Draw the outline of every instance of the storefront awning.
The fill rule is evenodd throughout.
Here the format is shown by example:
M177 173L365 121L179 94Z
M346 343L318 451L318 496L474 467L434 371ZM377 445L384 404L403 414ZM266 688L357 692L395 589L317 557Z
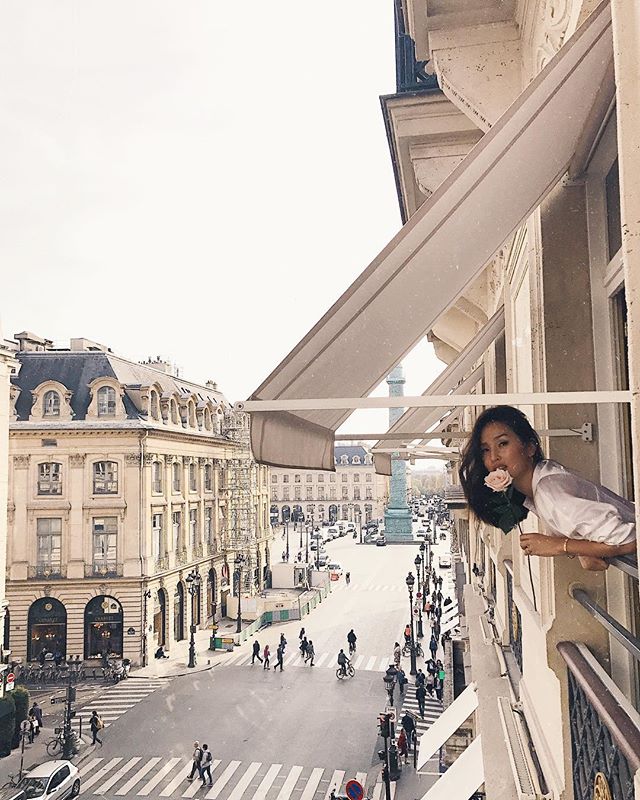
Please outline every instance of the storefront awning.
M475 793L485 780L481 744L481 735L478 735L456 760L428 791L421 800L467 800Z
M613 55L609 3L603 3L536 77L501 118L317 324L250 397L251 401L295 400L367 396L433 326L439 316L455 302L513 232L527 218L567 170L596 101ZM334 470L334 434L353 411L349 408L286 411L261 411L259 402L251 403L251 442L256 460L276 466Z
M500 308L460 353L432 383L424 392L423 396L458 392L467 393L478 383L484 373L482 366L476 369L473 374L468 375L474 364L478 362L499 335L504 332L504 308ZM391 455L384 453L375 453L376 448L382 447L401 450L407 442L407 435L420 431L425 432L442 419L448 409L442 408L414 408L406 410L389 429L389 433L398 433L398 439L379 441L373 448L376 471L380 474L391 475Z
M445 710L425 733L421 736L416 769L421 769L426 763L455 732L462 724L478 707L478 699L476 682L472 682L467 687Z

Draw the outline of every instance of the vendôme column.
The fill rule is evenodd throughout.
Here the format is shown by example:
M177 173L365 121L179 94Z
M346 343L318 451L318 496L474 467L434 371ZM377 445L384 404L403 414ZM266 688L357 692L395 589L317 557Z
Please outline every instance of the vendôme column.
M411 512L407 503L407 470L405 460L392 453L391 464L390 493L389 503L385 513L385 535L388 543L407 541L412 541ZM402 365L400 364L395 367L386 380L389 387L389 397L404 397L404 386L405 382ZM389 408L389 421L390 427L404 412L403 408Z

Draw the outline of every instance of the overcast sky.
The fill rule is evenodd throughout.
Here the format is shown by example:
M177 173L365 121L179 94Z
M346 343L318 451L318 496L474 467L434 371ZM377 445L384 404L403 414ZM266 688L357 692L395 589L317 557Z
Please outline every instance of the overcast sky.
M379 95L395 91L393 0L277 0L270 2L103 0L0 2L1 148L4 166L1 193L3 232L0 239L3 297L0 318L5 337L27 328L66 346L70 337L85 336L109 346L118 354L137 360L160 354L180 366L184 377L201 382L214 378L231 402L248 396L316 322L401 226ZM426 344L405 361L408 394L420 393L442 367ZM379 429L387 412L370 412L352 417L348 430Z

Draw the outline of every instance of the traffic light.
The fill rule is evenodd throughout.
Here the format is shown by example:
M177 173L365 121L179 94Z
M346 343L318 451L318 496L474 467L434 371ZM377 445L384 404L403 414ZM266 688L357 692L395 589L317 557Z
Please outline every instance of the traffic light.
M68 686L68 701L71 702L75 702L76 698L76 687L70 686Z
M379 716L379 723L380 735L385 739L390 737L390 719L388 714L384 714Z

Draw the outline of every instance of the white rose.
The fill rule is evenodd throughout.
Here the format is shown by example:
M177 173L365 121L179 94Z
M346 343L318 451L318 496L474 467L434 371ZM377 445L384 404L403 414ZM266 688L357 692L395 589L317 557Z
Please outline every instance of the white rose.
M486 475L484 482L486 486L487 486L496 492L504 491L512 484L512 477L508 471L503 469L498 469Z

